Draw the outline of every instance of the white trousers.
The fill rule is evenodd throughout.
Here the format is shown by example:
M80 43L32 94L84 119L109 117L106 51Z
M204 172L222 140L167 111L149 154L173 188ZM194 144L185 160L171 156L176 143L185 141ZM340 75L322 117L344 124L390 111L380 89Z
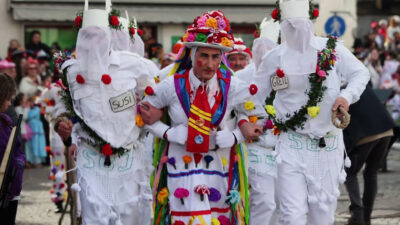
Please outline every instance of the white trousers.
M256 173L252 170L249 170L248 180L251 186L250 191L250 225L277 225L276 192L275 186L276 184L276 178L268 174L264 174Z

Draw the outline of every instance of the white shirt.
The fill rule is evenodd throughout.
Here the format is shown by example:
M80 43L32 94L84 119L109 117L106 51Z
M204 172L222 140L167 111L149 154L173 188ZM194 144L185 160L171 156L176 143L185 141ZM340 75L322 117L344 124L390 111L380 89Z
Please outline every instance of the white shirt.
M370 78L368 71L365 67L349 50L344 47L342 43L337 42L336 51L337 60L333 70L329 71L327 78L323 83L327 88L324 94L323 100L319 103L320 109L319 115L313 119L309 118L305 124L303 130L298 129L297 132L308 135L312 138L316 138L324 136L329 132L336 129L331 121L331 110L336 99L340 96L345 98L350 105L358 100ZM305 92L311 87L308 78L309 74L292 74L284 71L289 80L289 88L277 91L274 102L274 106L276 110L276 115L278 119L283 119L286 114L292 114L306 104L309 97ZM282 67L281 62L284 60L295 62L303 59L300 58L293 58L286 56L286 58L281 58L287 47L286 43L283 44L272 50L264 56L260 67L254 76L254 83L258 85L259 90L257 97L261 104L265 104L265 101L271 92L270 77L275 74L277 69ZM327 38L313 37L311 42L315 50L315 55L319 51L326 47ZM347 88L340 90L340 86L342 78L348 82ZM297 71L293 67L291 71Z

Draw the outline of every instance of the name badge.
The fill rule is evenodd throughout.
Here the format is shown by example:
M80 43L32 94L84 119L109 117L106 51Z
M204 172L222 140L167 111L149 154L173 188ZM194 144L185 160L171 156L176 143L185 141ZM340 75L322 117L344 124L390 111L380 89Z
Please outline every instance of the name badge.
M280 78L279 77L275 75L276 76L271 76L271 86L274 91L282 90L283 89L287 89L289 86L289 80L287 76Z
M132 91L128 91L118 96L110 98L109 100L112 111L115 113L123 111L135 105L136 104L136 100L134 95Z

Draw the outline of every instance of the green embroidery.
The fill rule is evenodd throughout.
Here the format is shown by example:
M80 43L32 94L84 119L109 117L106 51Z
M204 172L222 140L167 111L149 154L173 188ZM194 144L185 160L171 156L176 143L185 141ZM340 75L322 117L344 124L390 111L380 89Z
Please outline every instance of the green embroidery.
M290 144L290 148L299 150L302 149L302 135L290 132L289 131L288 136L289 140L291 141Z

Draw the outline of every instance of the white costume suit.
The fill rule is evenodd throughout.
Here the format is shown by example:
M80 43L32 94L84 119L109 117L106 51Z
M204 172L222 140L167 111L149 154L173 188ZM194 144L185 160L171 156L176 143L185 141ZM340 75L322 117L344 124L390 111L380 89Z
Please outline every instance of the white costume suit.
M152 62L135 53L124 51L115 51L111 46L112 35L109 27L89 26L80 30L78 35L77 44L76 58L64 63L69 66L67 75L74 107L76 114L83 119L86 124L113 147L128 150L121 156L115 155L111 156L111 166L104 166L104 155L100 152L100 148L93 145L92 139L83 129L80 124L75 124L73 129L72 142L77 145L77 171L82 209L82 216L83 224L112 225L150 224L150 208L151 196L148 178L143 160L145 155L141 135L142 130L136 126L135 117L137 113L137 104L135 94L143 97L144 89L148 86L154 86L153 74L157 73L157 69ZM125 102L116 100L117 108L113 107L113 112L111 104L115 98L130 92L129 101L135 103L124 109ZM111 83L107 84L101 80L104 75L110 75ZM78 83L76 78L78 74L85 78L85 83ZM129 41L129 37L124 39Z
M342 183L345 179L344 164L344 147L342 135L342 131L334 127L331 121L331 109L337 97L342 96L351 104L358 100L369 79L368 70L338 41L336 48L337 62L323 83L327 88L320 104L320 113L316 118L307 120L302 130L291 130L280 134L276 147L278 167L278 181L280 200L280 209L282 213L280 222L284 225L324 225L333 224L337 200L339 196L339 179ZM315 66L317 62L317 52L326 47L327 39L312 36L309 43L305 42L307 46L303 45L306 50L302 53L292 49L285 42L265 55L259 68L254 77L254 82L258 84L259 90L258 97L259 101L264 102L271 91L270 78L278 68L282 69L289 80L289 85L287 89L277 91L274 103L277 119L283 118L288 113L292 114L307 102L308 97L305 91L311 87L308 78L309 74L315 72ZM326 147L321 149L318 145L318 141L321 137L325 137ZM349 82L346 89L340 90L341 78ZM306 41L305 38L298 41Z

